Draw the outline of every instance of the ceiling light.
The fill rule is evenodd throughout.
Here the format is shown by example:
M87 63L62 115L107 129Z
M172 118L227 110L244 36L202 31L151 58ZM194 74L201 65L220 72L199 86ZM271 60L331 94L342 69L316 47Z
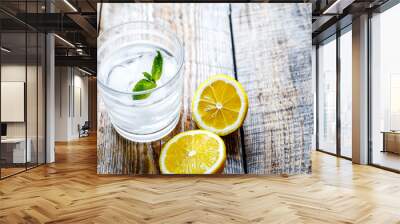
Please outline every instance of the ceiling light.
M7 53L10 53L12 51L4 47L1 47L1 49L0 47L1 51L3 51Z
M335 0L327 9L326 8L322 14L326 15L327 14L342 14L344 9L353 3L356 0Z
M92 74L87 71L82 69L78 67L78 71L79 70L84 73L91 76Z
M78 55L83 55L84 53L83 49L79 48L77 48L76 51Z
M68 0L64 0L64 3L68 5L74 12L78 12L78 11Z
M56 34L53 35L58 38L58 39L62 41L68 45L73 48L75 48L75 45L65 39L60 36Z

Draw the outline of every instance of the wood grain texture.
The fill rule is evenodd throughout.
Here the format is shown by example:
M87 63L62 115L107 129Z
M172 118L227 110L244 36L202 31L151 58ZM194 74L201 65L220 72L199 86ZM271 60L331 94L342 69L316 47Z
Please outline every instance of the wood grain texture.
M319 152L313 152L313 171L311 175L298 175L289 177L244 175L224 176L167 177L163 176L152 177L102 176L96 174L96 140L94 136L74 142L56 144L56 163L42 166L10 178L0 181L0 224L27 223L169 223L179 224L187 223L302 223L306 224L315 223L335 224L340 223L359 223L383 224L400 223L400 179L400 175L372 167L353 164L347 160L338 158Z
M243 84L249 95L249 112L243 127L244 131L244 145L247 161L248 172L256 174L294 174L311 172L311 164L310 155L313 127L313 98L311 76L311 4L304 3L296 4L286 4L232 4L232 21L238 80Z
M168 136L160 141L147 144L134 143L124 139L117 134L111 125L99 92L98 103L98 174L159 174L158 158L162 144L176 134L185 130L196 129L195 125L191 118L191 112L190 105L193 94L199 84L210 76L219 73L234 75L233 60L229 22L229 4L223 4L118 4L109 4L103 3L101 7L100 33L109 28L119 24L137 20L154 21L162 21L183 42L185 54L184 73L184 84L183 105L181 113L181 119L176 129ZM224 138L227 146L227 162L223 173L244 173L239 131Z

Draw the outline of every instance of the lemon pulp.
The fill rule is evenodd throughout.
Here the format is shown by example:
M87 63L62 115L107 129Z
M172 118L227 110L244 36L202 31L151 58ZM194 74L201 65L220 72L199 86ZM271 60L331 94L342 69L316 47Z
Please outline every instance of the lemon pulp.
M210 132L202 130L196 130L194 131L190 131L179 134L170 140L163 148L160 157L160 168L162 173L179 174L196 174L215 173L219 171L223 168L226 157L225 146L223 140L218 136Z
M222 136L231 133L240 127L242 124L247 112L248 102L247 95L242 86L234 79L226 75L217 75L212 77L208 80L201 84L194 97L192 106L193 108L194 118L199 127L213 132Z

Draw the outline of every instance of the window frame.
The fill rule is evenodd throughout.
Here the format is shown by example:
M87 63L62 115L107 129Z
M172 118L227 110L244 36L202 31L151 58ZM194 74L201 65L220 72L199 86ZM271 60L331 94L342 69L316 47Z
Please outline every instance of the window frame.
M328 37L322 40L316 44L316 109L316 141L316 151L322 152L328 154L348 160L352 161L352 158L342 155L341 150L341 128L340 107L341 99L340 95L341 73L340 61L341 57L340 52L340 37L346 33L352 31L352 23L349 23L344 27L339 30L335 33ZM336 101L336 152L334 153L325 150L320 148L319 145L319 101L319 62L320 58L318 54L318 49L323 42L325 44L331 41L336 41Z

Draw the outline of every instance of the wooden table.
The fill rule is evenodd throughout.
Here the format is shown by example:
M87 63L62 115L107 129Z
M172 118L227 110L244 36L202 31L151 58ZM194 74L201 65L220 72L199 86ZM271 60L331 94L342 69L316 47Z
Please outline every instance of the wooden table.
M31 153L32 142L31 138L3 138L5 139L1 139L2 150L2 154L0 160L2 159L4 160L4 164L14 164L25 165L26 162L31 162L31 158L32 152ZM24 146L26 145L27 147Z
M313 130L313 100L311 66L311 4L305 3L275 4L230 4L226 3L214 4L196 4L190 3L178 4L132 3L116 4L104 3L98 5L99 32L119 24L131 21L144 21L163 20L184 44L185 57L184 72L184 95L180 122L172 133L162 140L145 144L131 142L120 137L112 127L100 95L98 97L98 164L97 169L99 174L159 174L158 158L162 145L173 136L184 130L197 129L191 117L190 105L192 96L198 85L208 77L218 73L228 74L239 80L247 91L249 98L249 109L247 117L242 128L224 138L227 148L227 158L224 174L295 174L311 172L310 154Z
M398 154L400 154L400 131L384 131L380 132L383 134L383 148L382 152L390 152Z

